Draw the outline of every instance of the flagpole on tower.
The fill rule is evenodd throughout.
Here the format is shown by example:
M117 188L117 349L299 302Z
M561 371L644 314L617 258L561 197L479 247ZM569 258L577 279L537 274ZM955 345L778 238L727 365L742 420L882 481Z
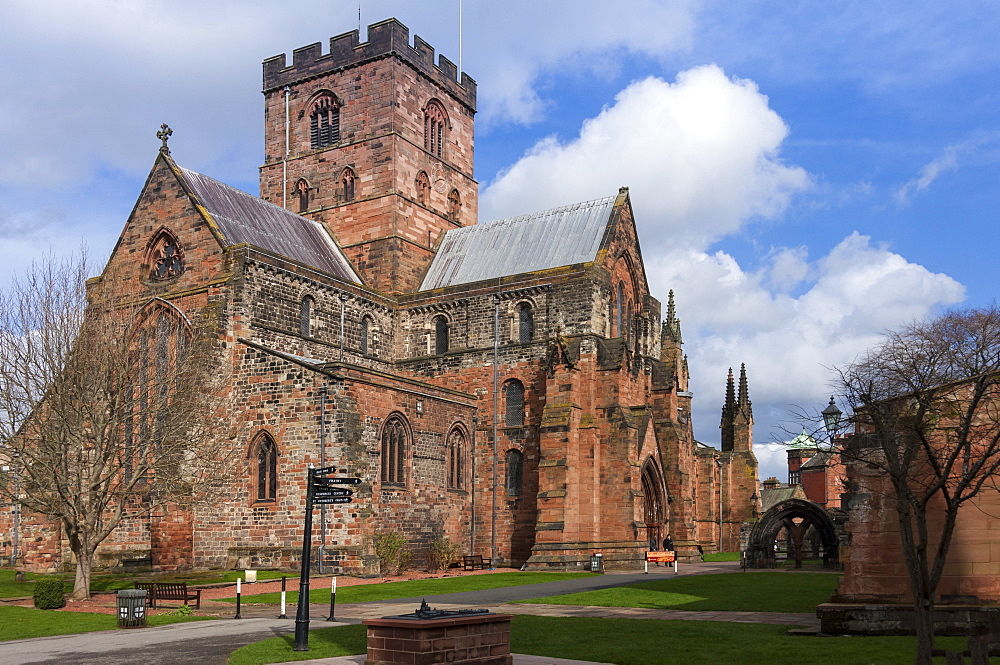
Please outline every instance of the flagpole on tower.
M462 0L459 0L459 63L458 72L460 77L463 70L462 67L462 27L463 19L462 8L463 4Z

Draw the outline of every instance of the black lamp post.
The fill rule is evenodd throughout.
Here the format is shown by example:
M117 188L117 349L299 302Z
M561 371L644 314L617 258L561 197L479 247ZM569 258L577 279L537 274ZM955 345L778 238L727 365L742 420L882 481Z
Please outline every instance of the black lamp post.
M825 429L828 433L831 447L834 445L836 436L841 426L841 421L842 411L837 407L833 396L831 396L828 406L821 412L823 417Z

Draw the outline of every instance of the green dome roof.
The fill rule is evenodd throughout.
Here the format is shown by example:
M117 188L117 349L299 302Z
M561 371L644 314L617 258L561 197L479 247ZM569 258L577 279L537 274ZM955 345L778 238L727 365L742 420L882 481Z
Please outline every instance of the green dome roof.
M819 447L815 439L806 433L804 427L801 434L795 437L787 446L788 449L815 449Z

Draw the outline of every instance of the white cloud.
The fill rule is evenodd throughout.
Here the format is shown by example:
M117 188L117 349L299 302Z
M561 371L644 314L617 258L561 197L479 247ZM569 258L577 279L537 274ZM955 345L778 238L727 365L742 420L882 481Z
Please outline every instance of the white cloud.
M907 205L914 194L926 190L941 174L958 168L957 150L955 146L949 146L943 153L922 167L918 176L912 179L897 189L895 195L897 202L901 205Z
M875 343L882 332L903 322L928 316L941 308L960 302L966 294L963 286L945 274L935 274L872 242L869 238L853 232L827 255L804 266L803 293L795 298L773 288L768 276L787 259L787 252L774 252L765 269L752 273L744 271L731 255L720 252L676 252L647 257L647 271L655 294L674 289L692 371L696 426L707 444L717 440L714 430L727 369L746 363L759 441L764 443L790 419L793 408L807 409L825 403L832 377L829 368L851 362L859 352ZM796 261L806 261L801 248L795 251Z
M758 461L759 479L763 481L770 477L775 477L781 482L787 482L787 449L781 443L762 443L753 445L753 449Z
M789 130L751 80L727 78L720 68L710 65L681 72L673 84L652 77L634 83L617 95L615 103L584 124L578 137L563 143L552 137L540 142L485 189L481 197L481 218L490 219L612 194L622 185L629 186L646 249L669 245L701 248L714 240L739 230L750 218L780 216L792 195L810 184L805 170L782 163L776 153Z

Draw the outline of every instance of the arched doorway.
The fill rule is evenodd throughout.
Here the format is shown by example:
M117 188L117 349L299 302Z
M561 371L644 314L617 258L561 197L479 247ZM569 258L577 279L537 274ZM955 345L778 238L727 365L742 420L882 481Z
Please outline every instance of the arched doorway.
M646 543L656 543L655 549L659 549L659 545L667 533L666 528L667 522L666 505L664 499L664 485L661 474L651 459L644 465L641 476L643 495L643 519L646 530Z
M824 568L840 568L838 529L828 512L815 503L800 499L789 499L775 505L764 514L751 532L744 556L744 564L751 568L771 568L775 566L775 543L779 536L785 533L788 543L788 557L794 558L796 568L800 567L807 533L814 532L819 540Z

